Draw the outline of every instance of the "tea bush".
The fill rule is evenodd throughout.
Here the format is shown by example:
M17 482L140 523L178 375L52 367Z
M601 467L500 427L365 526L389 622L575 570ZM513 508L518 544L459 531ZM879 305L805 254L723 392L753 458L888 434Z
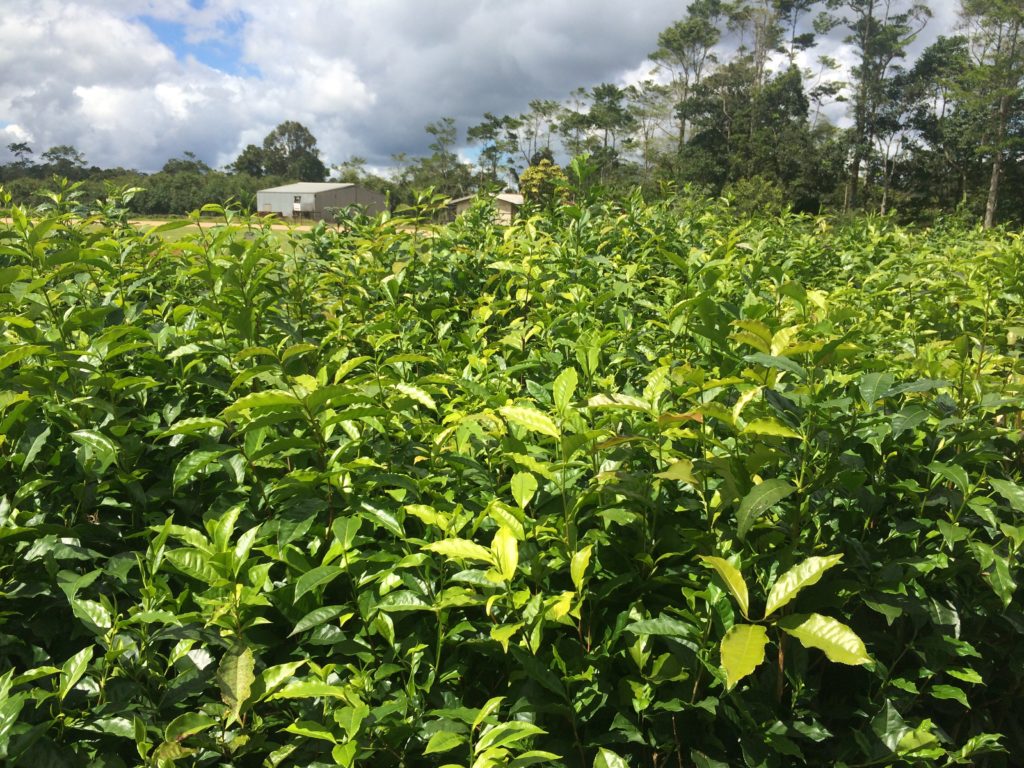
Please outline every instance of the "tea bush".
M341 231L320 226L282 241L265 224L219 208L223 223L164 236L187 221L136 231L116 199L90 209L61 189L38 211L5 205L0 233L0 750L6 764L30 766L698 766L1018 765L1024 757L1024 732L1016 705L1024 695L1024 617L1015 590L1024 535L1021 426L1024 249L1017 234L948 228L914 233L877 217L842 223L790 216L738 221L729 210L686 198L560 207L499 228L481 212L443 227L431 223L429 197L402 218L350 219Z

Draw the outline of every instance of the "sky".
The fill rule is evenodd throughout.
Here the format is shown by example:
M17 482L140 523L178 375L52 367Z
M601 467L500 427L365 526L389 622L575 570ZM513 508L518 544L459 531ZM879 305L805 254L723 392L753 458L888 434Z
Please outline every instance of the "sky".
M8 143L27 141L37 155L53 145L73 144L91 165L155 171L168 159L190 151L215 168L230 164L246 144L258 143L280 122L294 119L310 128L328 166L360 155L375 167L387 166L394 153L425 154L430 140L423 126L443 116L455 117L462 136L487 110L499 115L524 113L531 98L564 100L574 89L604 82L624 83L647 74L659 32L685 14L686 0L381 0L294 0L284 3L256 3L249 0L0 0L0 161L9 160ZM915 47L919 48L953 28L956 0L938 0L931 4L934 18ZM842 61L851 60L836 31L821 47Z

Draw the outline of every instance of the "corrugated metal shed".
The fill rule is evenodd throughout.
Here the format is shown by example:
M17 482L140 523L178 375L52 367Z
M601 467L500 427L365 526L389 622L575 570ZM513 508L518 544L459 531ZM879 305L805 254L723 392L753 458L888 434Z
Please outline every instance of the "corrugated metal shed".
M274 213L283 217L330 219L335 211L353 206L359 206L369 214L374 215L386 210L386 200L383 194L355 183L299 182L257 191L257 208L259 213Z

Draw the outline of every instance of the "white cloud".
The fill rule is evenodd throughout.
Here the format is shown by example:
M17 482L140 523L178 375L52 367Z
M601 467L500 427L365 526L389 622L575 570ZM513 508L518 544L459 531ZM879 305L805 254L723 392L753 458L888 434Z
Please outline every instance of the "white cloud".
M91 163L153 170L189 149L215 166L229 163L246 143L258 143L278 123L293 118L310 127L329 163L359 154L380 167L393 152L426 152L425 124L446 115L454 116L463 130L488 110L499 114L523 112L531 98L564 98L572 89L605 81L630 82L646 76L651 66L644 58L656 45L657 33L682 14L684 5L674 0L559 0L431 0L298 0L287 4L253 3L248 0L208 0L198 8L186 0L5 0L0 20L0 127L0 138L31 141L37 154L56 144L74 144ZM212 45L222 57L235 51L240 61L228 72L203 64ZM179 41L162 42L146 20L153 19L179 31ZM949 28L954 11L940 3L932 28Z

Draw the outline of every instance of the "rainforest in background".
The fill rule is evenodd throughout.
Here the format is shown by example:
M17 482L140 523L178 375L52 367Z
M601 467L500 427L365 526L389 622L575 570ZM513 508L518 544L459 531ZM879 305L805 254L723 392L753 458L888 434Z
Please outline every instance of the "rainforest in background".
M606 198L583 188L528 206L511 227L498 226L486 201L447 226L434 223L447 198L425 194L395 213L284 233L228 207L139 231L130 221L131 190L91 204L83 189L64 184L31 210L0 196L0 761L28 768L219 766L786 768L790 766L1016 766L1024 759L1024 619L1018 587L1024 532L1023 372L1024 246L1017 234L953 224L909 231L887 217L748 216L700 196ZM598 173L577 160L576 176Z
M902 0L692 0L682 17L651 41L651 77L626 87L608 82L583 86L562 100L533 99L517 114L485 114L475 119L440 117L425 127L431 139L429 156L394 155L388 173L372 174L363 158L351 157L329 169L321 159L315 136L296 120L285 120L258 145L249 144L227 168L216 170L190 152L166 161L159 173L93 167L73 145L37 149L24 142L8 145L11 160L0 167L0 180L19 203L36 204L53 175L84 181L93 200L104 197L107 189L134 186L146 189L130 203L135 214L179 214L231 199L251 209L257 189L291 181L360 181L390 194L393 206L411 203L418 189L432 188L451 197L520 186L521 174L545 160L561 164L586 152L597 165L597 174L588 181L623 199L638 186L649 201L666 194L665 183L712 197L725 196L741 209L777 212L896 212L904 222L931 223L951 216L972 224L1020 223L1024 183L1020 162L1024 144L1024 9L1013 0L961 0L956 31L914 55L915 43L932 16L926 4Z

